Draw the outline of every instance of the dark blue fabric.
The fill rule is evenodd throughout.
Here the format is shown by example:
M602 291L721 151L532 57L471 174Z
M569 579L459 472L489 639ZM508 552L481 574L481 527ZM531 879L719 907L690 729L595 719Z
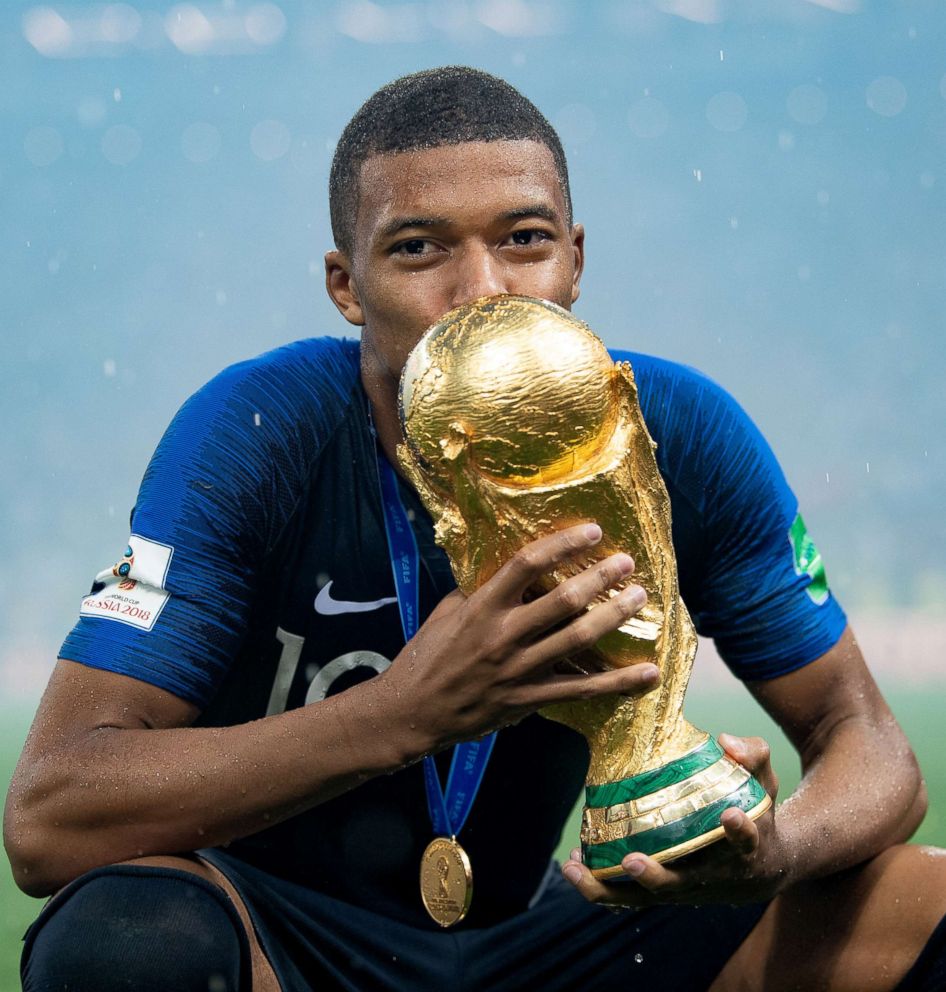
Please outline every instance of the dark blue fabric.
M357 343L316 339L295 343L225 370L186 403L167 430L146 472L131 520L131 532L173 547L175 553L166 584L171 597L154 630L146 632L102 617L82 617L64 644L60 656L148 681L204 707L228 671L247 627L265 567L290 519L311 496L312 471L325 443L359 397ZM833 597L817 606L803 593L810 580L794 571L788 532L798 506L770 449L749 418L726 392L702 374L679 364L630 352L614 352L614 357L633 363L643 414L657 445L657 460L670 492L682 593L700 633L714 638L723 656L741 679L771 678L808 663L833 646L843 629L845 616Z
M583 899L552 865L547 888L535 905L494 926L443 931L417 927L271 877L239 862L220 851L200 852L228 875L248 906L258 934L285 991L302 992L341 989L351 992L442 992L532 992L603 992L664 989L676 992L704 992L765 911L765 905L697 907L657 907L643 911L614 914Z
M171 546L175 551L165 587L172 595L154 630L144 631L100 617L81 617L61 648L60 657L139 678L204 707L230 668L243 639L265 570L263 563L275 551L282 531L307 495L307 487L322 444L345 411L358 370L357 353L340 341L322 339L289 345L226 369L186 402L168 428L147 468L131 518L131 533Z
M770 447L746 413L724 389L700 372L674 362L629 352L611 352L616 359L631 361L637 383L642 413L656 445L656 458L670 497L681 594L700 634L714 639L718 651L736 675L743 680L770 679L806 665L821 656L839 640L847 619L833 595L819 605L807 594L810 576L796 571L788 533L799 506Z
M234 906L218 887L185 871L120 864L94 870L76 880L50 901L26 935L21 967L23 992L224 992L250 992L249 944Z
M946 917L944 917L933 932L920 955L894 992L943 992L946 988Z
M135 534L173 549L164 585L171 595L150 632L100 616L82 617L64 645L61 656L150 682L199 705L201 726L230 726L312 703L352 687L386 669L403 647L377 478L375 444L359 379L358 343L321 339L296 343L227 370L185 404L162 441L146 473L131 522ZM769 678L816 659L839 638L845 618L832 597L818 607L807 594L808 575L796 575L788 532L797 506L768 447L748 418L721 388L689 368L645 356L617 354L633 361L642 407L670 495L682 595L702 632L715 636L725 657L742 678ZM436 928L424 914L417 888L418 863L432 836L420 764L369 780L356 789L229 846L232 855L274 875L421 928ZM476 930L522 913L539 884L582 787L588 763L584 738L537 715L499 733L489 767L460 839L473 864L476 892L465 927ZM421 556L420 615L425 617L454 585L444 553L435 546L432 523L412 488L399 483ZM448 775L449 754L436 756L441 781ZM522 824L528 824L529 844L518 843Z

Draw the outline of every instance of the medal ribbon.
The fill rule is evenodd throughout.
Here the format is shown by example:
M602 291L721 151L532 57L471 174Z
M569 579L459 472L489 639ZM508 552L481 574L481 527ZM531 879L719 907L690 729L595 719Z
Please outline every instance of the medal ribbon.
M441 786L435 762L432 756L424 757L423 766L428 807L434 831L439 836L455 837L461 830L471 810L486 769L496 737L495 731L480 740L458 744L454 748L445 793ZM420 625L419 612L419 552L406 510L401 499L394 469L379 450L377 459L384 519L392 570L405 643L413 637Z

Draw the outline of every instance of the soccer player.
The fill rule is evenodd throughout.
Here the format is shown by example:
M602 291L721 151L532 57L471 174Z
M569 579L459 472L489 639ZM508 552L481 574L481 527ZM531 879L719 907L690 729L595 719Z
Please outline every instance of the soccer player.
M326 254L327 290L346 321L361 328L361 344L327 338L298 342L226 370L184 404L158 447L142 482L124 555L99 575L61 652L12 784L5 815L5 840L18 884L33 895L55 894L25 938L24 988L221 990L634 988L890 990L942 988L946 859L904 843L922 819L926 797L912 752L870 676L840 607L828 591L793 497L764 441L735 403L711 381L673 363L631 354L644 412L670 496L682 594L697 622L797 747L805 773L796 794L754 823L736 809L723 814L724 839L694 856L662 867L642 853L627 856L623 883L598 883L577 859L549 868L563 824L581 790L587 757L583 739L534 712L553 701L648 692L660 676L653 666L563 675L556 662L619 626L643 604L627 555L611 555L537 600L523 593L556 563L593 548L601 533L592 521L531 543L469 599L457 591L419 499L403 479L393 483L419 546L421 627L405 646L379 476L388 478L399 436L396 387L405 358L426 327L455 305L489 294L520 293L572 306L584 263L584 230L573 221L565 159L557 136L536 108L505 82L472 69L444 68L399 79L374 95L350 121L337 147L329 188L335 249ZM431 779L446 780L452 746L499 729L498 738L464 826L451 825L471 859L476 888L468 919L446 932L423 913L417 867L435 831L428 808ZM723 746L777 792L763 741L723 736ZM622 594L585 610L605 590L619 586Z

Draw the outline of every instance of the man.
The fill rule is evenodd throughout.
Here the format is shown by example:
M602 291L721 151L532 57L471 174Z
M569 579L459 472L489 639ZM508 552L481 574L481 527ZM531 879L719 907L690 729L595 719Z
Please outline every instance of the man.
M27 936L23 970L26 989L391 989L652 987L893 989L910 970L909 988L938 988L942 934L946 861L902 845L922 818L926 799L911 751L871 679L838 606L793 559L787 531L804 536L794 501L762 439L731 400L705 379L672 364L633 355L645 413L671 493L682 592L693 613L798 747L806 775L793 798L754 824L735 809L724 814L725 839L701 854L664 868L641 854L625 858L626 883L604 885L574 858L551 873L548 860L583 779L586 754L580 737L533 714L551 701L649 691L660 676L653 666L563 676L555 663L619 626L643 604L628 555L612 555L535 601L523 595L555 563L593 548L601 533L592 521L532 543L468 600L456 591L416 494L399 482L420 549L422 627L404 646L377 476L400 440L395 388L407 354L427 326L452 307L484 295L512 291L569 306L578 298L585 234L574 222L560 141L540 113L508 84L474 70L450 68L403 78L375 94L348 125L335 152L330 189L335 249L326 255L327 289L345 319L362 329L361 346L330 340L300 342L227 370L185 404L162 441L142 482L125 556L98 576L49 684L8 798L4 835L17 882L34 895L59 891ZM502 728L461 840L472 860L476 889L468 921L446 934L424 916L415 876L432 831L420 759L433 753L443 782L452 744ZM724 746L776 792L763 742L723 737ZM586 611L602 591L623 592Z

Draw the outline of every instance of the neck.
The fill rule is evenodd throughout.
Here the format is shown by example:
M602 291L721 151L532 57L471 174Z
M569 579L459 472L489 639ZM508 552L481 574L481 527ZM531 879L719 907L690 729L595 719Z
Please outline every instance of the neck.
M398 473L403 475L399 465L396 452L397 446L403 439L398 408L397 382L382 370L375 368L363 349L362 353L361 372L362 384L368 399L371 416L381 448L388 460Z

